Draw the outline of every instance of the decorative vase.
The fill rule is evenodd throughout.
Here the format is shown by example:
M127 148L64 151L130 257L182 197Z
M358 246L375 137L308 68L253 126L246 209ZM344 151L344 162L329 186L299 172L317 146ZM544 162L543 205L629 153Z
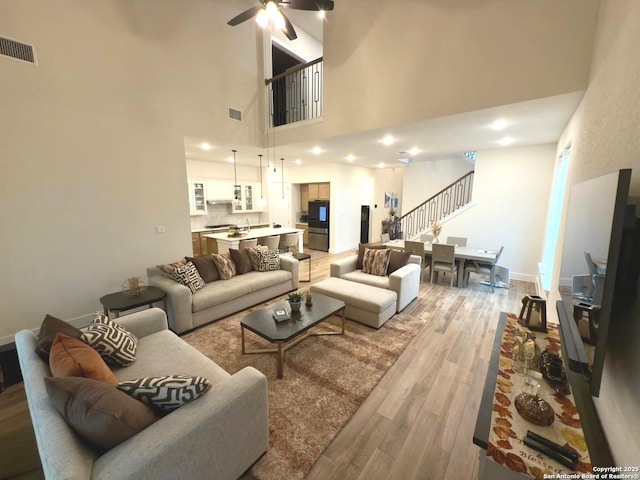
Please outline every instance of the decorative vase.
M291 307L291 311L293 312L297 312L300 311L302 302L301 301L299 302L289 302Z

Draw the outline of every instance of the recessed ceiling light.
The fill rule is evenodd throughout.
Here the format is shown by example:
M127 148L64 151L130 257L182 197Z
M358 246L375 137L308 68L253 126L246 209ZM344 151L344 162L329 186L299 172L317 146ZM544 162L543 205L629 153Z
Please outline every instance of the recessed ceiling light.
M207 151L211 150L212 149L212 145L206 142L204 142L199 145L202 150Z
M355 156L351 154L349 154L345 159L350 162L354 161L355 160Z
M319 10L318 13L319 18L324 19L325 19L326 13L324 10Z
M514 139L510 137L505 137L501 139L497 142L497 143L502 146L507 146L513 143Z
M413 147L407 152L411 155L414 156L420 153L421 151L417 147Z
M232 157L228 157L227 160L227 162L232 163L234 163L234 158Z
M490 126L490 128L496 131L500 131L504 129L508 124L507 120L503 118L502 118L495 120Z
M381 142L386 146L388 146L392 145L395 141L394 137L392 135L388 134L386 136L382 138Z
M324 151L318 146L314 146L316 147L313 147L312 152L314 155L318 155Z
M295 162L295 164L299 165L303 163L302 162L300 159L296 159Z
M378 164L378 168L384 168L385 164L384 166L384 162L383 164L382 162Z

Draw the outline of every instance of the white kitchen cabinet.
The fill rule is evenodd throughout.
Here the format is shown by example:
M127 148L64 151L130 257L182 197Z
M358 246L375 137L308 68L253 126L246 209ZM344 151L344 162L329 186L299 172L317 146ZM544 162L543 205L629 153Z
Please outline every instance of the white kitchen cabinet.
M232 205L232 212L237 213L258 212L263 210L263 207L259 205L257 194L258 190L258 184L252 183L245 183L234 186L234 197L240 201Z
M207 212L206 202L207 198L206 185L205 181L192 180L188 180L189 197L190 213L192 216L199 215L205 215Z

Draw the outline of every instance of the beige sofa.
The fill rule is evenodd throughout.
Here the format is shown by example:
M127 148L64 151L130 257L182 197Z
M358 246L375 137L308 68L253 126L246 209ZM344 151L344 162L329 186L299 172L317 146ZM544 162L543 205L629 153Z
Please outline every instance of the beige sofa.
M280 258L281 270L262 272L253 271L224 280L219 280L205 284L204 288L194 293L187 287L165 276L157 266L147 268L149 283L158 287L167 293L167 302L169 327L176 333L182 333L237 312L286 293L297 289L299 285L299 262L295 258L284 256Z
M155 308L120 317L117 322L138 337L136 360L131 366L112 370L119 381L168 374L205 376L213 385L209 392L172 412L100 456L84 444L50 403L43 379L51 374L48 364L35 353L37 337L30 329L18 332L15 339L29 407L44 473L47 479L107 480L174 479L237 479L268 449L267 381L264 375L249 366L232 375L227 372L168 330L165 312Z

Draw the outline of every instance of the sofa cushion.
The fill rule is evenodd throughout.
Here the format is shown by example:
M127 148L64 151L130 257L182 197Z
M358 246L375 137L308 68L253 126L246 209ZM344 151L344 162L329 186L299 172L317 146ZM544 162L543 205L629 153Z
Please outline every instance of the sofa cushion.
M389 276L379 276L363 273L362 270L354 270L356 271L349 272L340 276L340 278L354 282L387 289L389 288Z
M251 293L251 287L245 278L253 272L240 276L235 276L227 280L222 280L208 284L201 290L192 296L192 312L198 312L213 307Z
M118 366L127 366L133 363L136 358L137 337L118 324L102 314L97 314L92 322L87 328L83 336L83 340L95 349L103 358L108 364Z
M358 253L356 261L356 269L363 269L363 264L364 253L366 248L373 249L386 249L386 247L379 244L365 243L367 244L359 244L358 249Z
M173 375L165 375L167 376L146 377L120 382L116 387L136 399L163 413L168 413L186 404L204 394L211 388L211 384L206 378L199 376Z
M68 376L89 378L107 383L115 386L118 382L115 376L102 358L99 353L80 339L70 337L62 333L58 333L51 347L49 358L49 365L53 376L58 377L69 377Z
M372 249L366 248L363 259L363 267L362 269L363 273L367 273L379 276L386 276L390 255L390 250L386 249Z
M230 255L235 265L237 275L242 275L249 272L253 270L252 263L250 257L247 252L247 248L240 249L229 249Z
M45 386L51 402L55 408L77 434L93 446L101 450L110 449L155 422L159 417L152 409L143 403L129 396L112 385L92 379L75 377L63 377L59 378L45 377Z
M48 362L50 349L58 333L62 333L72 338L81 339L82 335L82 331L70 324L51 315L47 314L41 325L38 335L38 343L35 351L44 361Z
M174 280L189 288L193 294L194 293L204 287L205 283L201 276L199 274L195 266L192 262L187 262L186 264L173 270L173 276Z
M199 274L205 283L209 283L220 279L220 275L215 264L211 255L205 255L198 257L185 257L186 261L193 263Z
M387 270L387 276L407 264L411 256L411 251L406 251L402 252L397 250L390 250L390 255L389 262Z
M236 267L229 253L228 252L223 254L212 254L213 259L219 272L220 276L222 280L226 280L230 279L236 275Z

